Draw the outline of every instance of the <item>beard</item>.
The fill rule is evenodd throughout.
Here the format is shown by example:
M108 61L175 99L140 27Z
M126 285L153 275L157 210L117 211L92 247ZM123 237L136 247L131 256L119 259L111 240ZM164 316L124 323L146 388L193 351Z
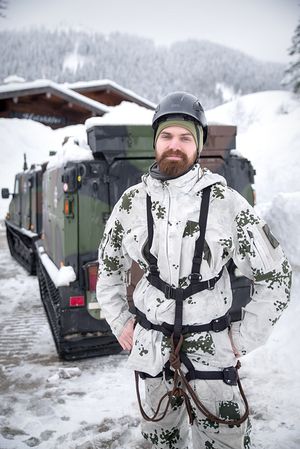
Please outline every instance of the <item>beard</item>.
M156 160L158 164L161 173L174 178L179 176L186 172L194 163L190 161L187 155L179 150L173 151L175 150L168 150L162 154L159 159L156 154ZM170 160L167 158L171 156L180 156L181 160ZM196 160L196 154L195 157Z

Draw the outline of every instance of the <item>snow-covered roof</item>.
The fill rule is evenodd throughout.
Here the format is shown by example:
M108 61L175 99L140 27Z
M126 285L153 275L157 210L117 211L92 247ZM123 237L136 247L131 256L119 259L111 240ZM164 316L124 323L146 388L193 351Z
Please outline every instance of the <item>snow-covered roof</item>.
M82 81L78 82L62 84L71 89L81 91L100 90L104 90L109 89L119 93L124 97L124 100L130 100L142 106L147 107L151 109L156 109L156 104L148 100L143 97L138 95L131 90L123 87L117 83L111 80L107 79L102 80Z
M0 99L10 98L12 95L17 96L24 96L30 94L53 93L70 102L79 104L96 113L101 115L109 111L110 107L87 97L65 86L46 79L36 80L31 82L17 83L13 83L0 86Z

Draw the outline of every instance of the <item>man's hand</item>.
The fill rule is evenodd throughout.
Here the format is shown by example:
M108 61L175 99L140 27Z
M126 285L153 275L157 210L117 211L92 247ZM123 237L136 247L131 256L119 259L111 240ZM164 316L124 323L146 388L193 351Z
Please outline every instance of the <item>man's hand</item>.
M118 338L118 340L121 346L124 350L131 350L133 343L134 322L134 319L130 319L126 324L122 332Z

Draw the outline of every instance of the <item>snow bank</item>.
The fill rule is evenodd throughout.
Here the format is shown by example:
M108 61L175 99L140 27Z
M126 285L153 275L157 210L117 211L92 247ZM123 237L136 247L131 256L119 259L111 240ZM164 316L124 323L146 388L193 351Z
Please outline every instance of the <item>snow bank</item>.
M101 117L94 117L86 120L85 124L87 130L93 126L106 125L151 125L153 115L153 111L146 108L133 103L124 101L119 105L112 107L110 111Z
M46 270L56 287L69 286L70 283L76 281L76 275L73 269L73 267L69 266L62 266L59 270L46 253L43 247L39 247L40 255L41 260Z
M47 170L66 164L69 161L93 160L93 155L91 150L87 144L83 141L81 142L75 137L73 136L69 138L67 142L58 148L58 150L55 155L49 157L49 162L47 166Z
M300 140L300 102L292 93L284 91L269 91L246 95L207 112L208 119L225 123L237 125L238 129L237 136L237 149L245 155L253 164L257 174L255 178L255 185L258 203L271 201L276 194L300 191L300 178L299 174L300 158L299 144Z
M300 191L286 194L283 193L279 194L273 198L272 202L267 204L261 214L270 226L273 232L279 240L284 249L287 256L294 269L300 270L300 234L299 230L300 216Z

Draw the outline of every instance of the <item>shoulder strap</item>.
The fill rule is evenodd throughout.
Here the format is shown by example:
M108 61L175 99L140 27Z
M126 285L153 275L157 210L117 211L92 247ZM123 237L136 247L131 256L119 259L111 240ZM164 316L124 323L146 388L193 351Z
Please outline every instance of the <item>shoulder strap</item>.
M147 219L148 235L148 239L144 248L144 256L148 262L149 266L150 273L157 276L159 272L158 269L157 258L152 254L150 250L152 245L153 239L153 229L154 223L153 225L152 206L151 198L148 194L147 197Z
M190 277L191 283L195 282L199 282L201 279L200 270L203 257L203 254L206 230L210 196L211 186L209 186L202 190L202 197L200 210L199 221L199 226L200 234L197 240L195 245L195 249L192 266L192 271Z
M191 283L201 280L200 270L203 256L203 253L208 214L211 185L202 190L202 197L200 209L199 220L199 224L200 234L196 242L195 247L194 255L193 257L192 272L190 276ZM157 258L149 251L152 245L153 239L153 225L152 206L151 197L147 194L147 218L148 236L148 240L145 246L144 251L144 255L149 264L149 268L152 275L153 274L158 275L158 271Z

